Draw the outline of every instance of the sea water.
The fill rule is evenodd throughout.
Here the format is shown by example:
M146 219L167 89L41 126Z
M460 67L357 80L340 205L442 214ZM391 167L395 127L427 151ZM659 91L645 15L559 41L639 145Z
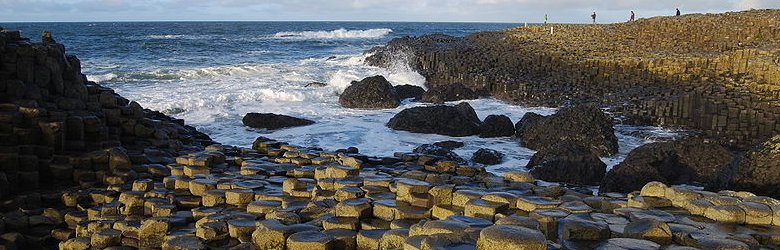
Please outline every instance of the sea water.
M20 23L0 24L7 29L20 29L26 37L35 37L43 31L52 31L57 41L67 45L68 52L81 58L83 70L88 79L114 89L119 94L144 106L184 120L220 143L248 147L257 136L264 136L298 145L315 146L330 150L354 146L367 155L392 156L394 152L408 152L422 144L451 140L464 142L465 146L454 151L466 159L480 148L494 149L506 154L503 164L488 167L489 171L498 173L508 170L522 170L535 151L523 147L513 138L452 137L429 134L419 134L389 129L385 125L392 116L405 108L427 105L406 100L397 109L367 110L341 108L338 103L338 96L352 81L375 75L383 75L394 85L410 84L424 87L425 78L408 67L401 54L394 67L379 68L366 65L364 51L398 37L441 33L456 36L464 36L473 32L502 30L518 24L472 23L380 23L358 22L145 22L139 23L126 22L122 23ZM643 144L676 136L678 131L659 128L616 125L616 133L619 139L619 154L602 159L610 168L623 160L629 151ZM270 131L245 128L240 121L249 112L284 114L316 121L315 125ZM490 98L468 101L482 120L489 114L507 115L516 123L527 111L548 115L555 113L555 109L512 105ZM326 87L304 87L314 81L326 83Z

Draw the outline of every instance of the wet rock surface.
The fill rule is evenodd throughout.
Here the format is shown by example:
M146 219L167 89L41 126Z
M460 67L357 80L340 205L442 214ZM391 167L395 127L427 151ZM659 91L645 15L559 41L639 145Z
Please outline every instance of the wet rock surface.
M689 138L675 141L652 143L641 146L629 153L625 160L608 172L600 188L603 192L629 192L637 189L647 182L656 181L675 184L688 183L697 183L709 189L717 190L725 188L736 170L736 156L730 151L716 143L699 138Z
M268 113L248 113L243 117L242 122L245 126L255 128L268 129L272 130L276 129L292 127L303 126L314 124L314 121L310 120L283 115Z
M390 108L397 108L400 104L399 97L392 85L382 76L372 76L359 81L353 81L344 91L339 97L339 102L343 107L350 108L375 109Z
M562 107L556 114L544 117L530 114L526 114L521 121L518 122L517 131L518 138L524 146L533 149L540 150L554 145L562 141L568 141L584 146L599 156L608 156L617 153L618 147L617 141L612 124L612 119L597 108L589 106Z
M606 164L601 161L596 155L587 148L576 143L565 141L541 150L534 154L530 161L526 166L535 177L545 181L569 183L587 185L598 185L602 180L606 172Z
M420 101L424 102L433 103L441 103L454 101L467 100L472 100L480 97L472 90L462 84L458 83L454 83L443 86L437 87L432 88L427 91L420 97Z
M444 106L414 107L403 110L390 119L387 126L393 129L421 133L441 134L458 137L474 135L478 134L480 122L471 106L467 103L462 103L455 106Z
M422 97L426 90L421 87L412 85L399 85L393 87L399 98L401 100L412 98L416 100Z

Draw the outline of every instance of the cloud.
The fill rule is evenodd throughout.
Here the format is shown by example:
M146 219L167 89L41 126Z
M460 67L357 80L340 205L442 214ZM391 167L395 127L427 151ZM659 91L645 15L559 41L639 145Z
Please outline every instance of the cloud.
M780 8L780 0L740 0L735 3L735 7L738 9L761 9L776 8Z

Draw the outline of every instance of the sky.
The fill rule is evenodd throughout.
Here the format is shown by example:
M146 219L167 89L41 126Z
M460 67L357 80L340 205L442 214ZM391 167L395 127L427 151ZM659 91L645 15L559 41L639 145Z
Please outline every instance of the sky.
M752 9L780 8L780 0L0 0L0 22L64 22L133 21L416 21L439 22L482 22L537 23L542 21L545 14L549 15L549 21L559 23L590 23L590 14L596 10L599 23L621 22L628 19L630 9L634 10L638 18L673 14L676 7L684 13L706 13L735 11Z

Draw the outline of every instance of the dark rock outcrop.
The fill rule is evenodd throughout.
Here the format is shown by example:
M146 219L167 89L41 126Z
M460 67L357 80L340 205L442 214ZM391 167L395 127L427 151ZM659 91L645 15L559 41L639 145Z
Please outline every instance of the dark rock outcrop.
M462 103L455 106L444 106L416 107L405 109L394 116L387 124L388 127L398 130L403 130L418 133L425 133L438 134L459 137L479 134L479 121L473 109L468 103Z
M457 154L452 151L451 149L433 144L423 144L414 149L413 153L423 154L436 156L444 158L449 160L453 160L459 162L465 162L465 160Z
M561 182L586 185L598 185L603 178L606 172L606 164L601 161L595 154L585 147L570 141L565 141L543 149L534 154L526 167L530 169L531 174L536 178L552 182Z
M482 123L480 127L480 132L479 136L483 138L503 137L507 137L511 136L515 134L515 127L512 123L510 118L504 115L488 115Z
M382 76L375 76L371 77L368 77L360 81L353 81L350 86L345 89L343 93L339 97L339 102L343 107L350 108L378 109L387 108L395 108L400 105L399 98L392 85Z
M291 127L302 126L310 125L316 123L310 120L283 115L274 114L270 113L248 113L243 117L242 121L244 125L252 128L275 129Z
M307 83L304 87L324 87L328 85L326 83L318 82L309 82L311 83Z
M556 114L544 117L532 114L526 114L523 118L517 125L518 129L517 132L518 138L524 146L536 150L540 150L558 143L562 141L570 141L585 146L599 156L607 156L612 155L618 152L618 148L617 137L615 136L611 118L605 114L598 108L589 106L562 107Z
M493 165L501 163L503 159L504 154L498 151L491 149L481 148L473 154L472 159L473 162L489 165Z
M738 170L731 183L730 188L742 190L749 190L758 195L773 196L771 197L780 198L780 135L772 138L766 142L747 152L744 158L741 162Z
M464 85L459 83L451 84L432 88L427 91L422 95L421 100L422 102L435 103L440 103L453 101L478 99L479 98L478 94Z
M399 99L402 100L410 98L417 99L421 98L425 91L426 90L421 87L407 84L408 85L401 85L395 86L393 87Z
M729 180L734 174L735 168L734 164L736 156L727 149L718 144L698 138L689 138L676 141L651 143L641 146L630 152L624 161L617 165L607 173L600 187L600 192L628 192L639 189L645 184L652 181L658 181L669 184L679 184L690 183L699 184L710 190L718 190L726 187Z
M459 148L464 146L464 143L459 141L453 141L449 140L451 141L445 141L435 142L433 145L445 148L451 150L455 150L453 149Z

